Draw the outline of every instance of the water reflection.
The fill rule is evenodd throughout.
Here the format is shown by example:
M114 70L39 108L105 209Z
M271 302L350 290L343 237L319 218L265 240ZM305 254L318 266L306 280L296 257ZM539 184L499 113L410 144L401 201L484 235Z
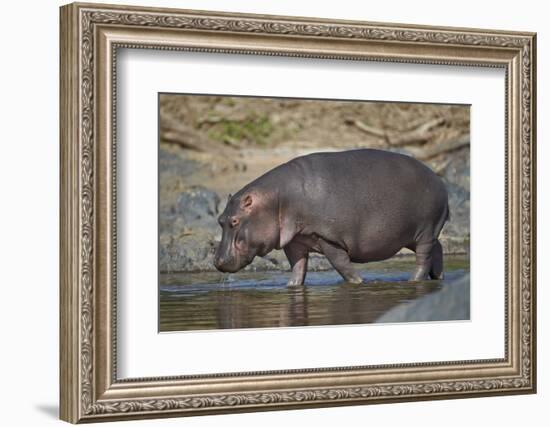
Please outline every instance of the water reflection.
M371 265L361 273L368 283L358 285L343 282L335 272L308 272L307 286L300 288L286 288L288 273L274 272L253 273L249 272L227 275L216 273L170 274L161 276L160 305L160 332L173 331L301 326L358 324L373 323L392 308L404 306L426 295L433 294L466 275L469 267L466 256L448 265L446 281L429 281L413 283L407 281L410 269L409 261L400 260L392 263L380 264L378 270ZM457 319L457 314L449 313L438 316L437 320ZM469 304L469 299L463 303Z

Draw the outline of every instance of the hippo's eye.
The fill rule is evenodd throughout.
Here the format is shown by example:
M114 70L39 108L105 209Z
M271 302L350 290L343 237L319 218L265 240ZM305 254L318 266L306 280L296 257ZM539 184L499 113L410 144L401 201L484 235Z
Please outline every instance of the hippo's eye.
M236 227L239 223L239 219L235 217L233 217L230 222L231 226L232 227Z

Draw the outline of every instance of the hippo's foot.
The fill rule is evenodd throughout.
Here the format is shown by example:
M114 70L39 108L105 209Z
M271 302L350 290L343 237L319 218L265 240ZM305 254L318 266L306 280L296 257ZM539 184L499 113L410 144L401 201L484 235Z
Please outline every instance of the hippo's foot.
M444 275L442 271L439 275L433 275L430 271L430 278L434 280L444 280Z
M343 277L346 282L353 284L359 284L363 283L361 276L356 272L351 263L349 255L344 249L330 242L320 239L319 242L323 253L331 264L338 272Z
M308 257L308 249L301 244L292 242L283 248L288 259L292 269L292 274L287 284L288 287L298 287L303 285L307 271Z
M442 247L439 241L435 239L435 241L417 245L416 250L416 260L417 266L411 278L411 281L422 281L430 279L441 280L443 279L443 254Z
M344 277L345 281L351 284L360 284L364 283L363 279L357 274L356 274L349 277Z
M429 272L430 268L426 266L417 266L417 267L410 280L411 281L421 281L428 280L429 278Z
M290 278L290 279L287 283L287 287L291 288L295 288L303 286L304 282L304 280L300 278Z
M439 241L436 241L432 250L431 257L432 263L431 268L429 274L431 279L438 280L444 280L443 267L443 254L442 247Z

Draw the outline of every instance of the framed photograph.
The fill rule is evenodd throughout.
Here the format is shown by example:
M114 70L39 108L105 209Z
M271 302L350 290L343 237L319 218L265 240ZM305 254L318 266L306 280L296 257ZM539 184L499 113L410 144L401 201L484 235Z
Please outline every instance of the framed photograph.
M529 33L88 4L73 4L61 7L61 51L60 116L61 152L60 417L71 423L529 393L536 392L536 331L535 34Z

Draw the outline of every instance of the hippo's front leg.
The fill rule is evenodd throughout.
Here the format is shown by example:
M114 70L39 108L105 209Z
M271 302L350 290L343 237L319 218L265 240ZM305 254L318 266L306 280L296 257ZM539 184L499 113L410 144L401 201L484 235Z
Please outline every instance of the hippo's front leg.
M344 249L324 240L319 240L321 250L331 264L346 281L350 283L357 284L363 283L361 276L356 272L351 263L349 255Z
M309 249L305 246L299 243L292 241L284 247L284 251L288 259L292 269L292 273L287 285L288 287L303 286L307 270Z

